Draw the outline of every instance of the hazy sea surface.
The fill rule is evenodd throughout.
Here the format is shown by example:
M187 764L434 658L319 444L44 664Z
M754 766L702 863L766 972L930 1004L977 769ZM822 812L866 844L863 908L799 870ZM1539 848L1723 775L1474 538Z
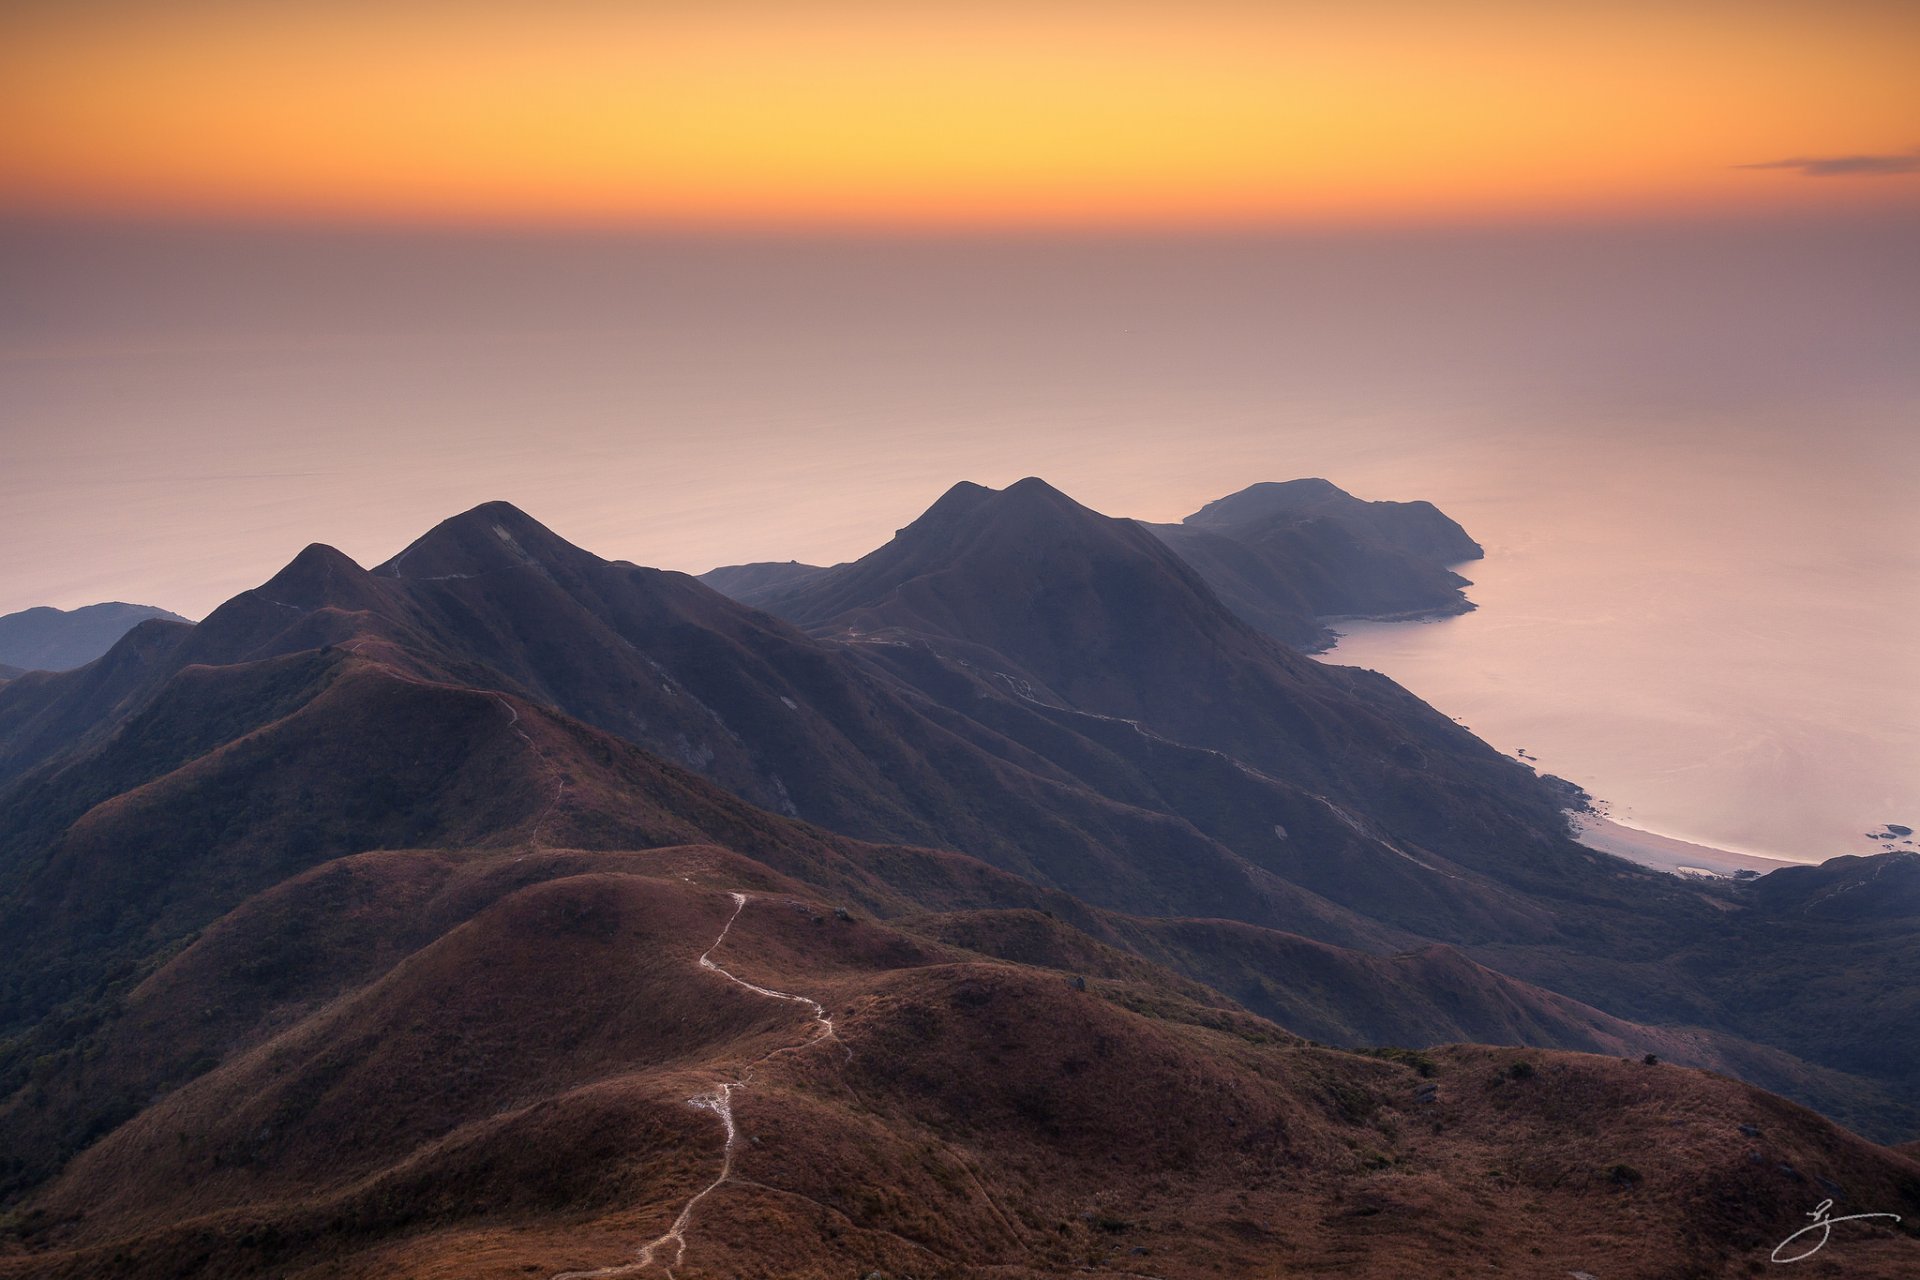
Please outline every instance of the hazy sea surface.
M1479 612L1433 625L1357 626L1330 658L1381 668L1494 742L1593 789L1623 821L1706 843L1806 859L1873 848L1861 834L1887 820L1920 823L1920 229L1910 223L1850 222L1185 239L782 240L11 225L0 240L0 610L129 599L200 615L320 540L373 565L450 513L504 497L601 555L691 571L754 558L835 562L870 550L961 478L997 485L1036 473L1104 512L1168 521L1255 480L1324 475L1366 498L1428 497L1461 520L1490 554L1467 570Z
M1821 449L1837 442L1810 429L1803 448L1760 460L1678 437L1615 449L1602 444L1537 453L1529 483L1498 492L1463 486L1447 506L1486 546L1487 559L1464 566L1476 612L1423 623L1339 623L1344 638L1325 659L1384 671L1503 750L1525 749L1540 769L1576 780L1609 805L1616 821L1702 844L1801 861L1881 849L1864 835L1890 821L1920 827L1920 525L1891 472L1864 466L1834 493L1808 496L1795 476L1845 474Z

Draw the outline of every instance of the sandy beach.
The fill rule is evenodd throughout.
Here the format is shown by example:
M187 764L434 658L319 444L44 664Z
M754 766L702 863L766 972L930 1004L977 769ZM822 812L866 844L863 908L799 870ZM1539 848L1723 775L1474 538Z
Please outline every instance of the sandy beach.
M1738 871L1745 870L1763 874L1785 867L1806 864L1725 850L1639 830L1596 815L1581 815L1576 820L1576 839L1591 848L1654 868L1671 872L1731 876Z

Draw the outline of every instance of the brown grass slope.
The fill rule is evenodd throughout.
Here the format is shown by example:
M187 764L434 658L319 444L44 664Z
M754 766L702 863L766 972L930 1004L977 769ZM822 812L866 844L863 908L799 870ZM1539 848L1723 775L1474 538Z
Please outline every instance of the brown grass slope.
M734 1167L690 1215L680 1276L1057 1276L1082 1270L1180 1276L1449 1275L1486 1270L1649 1276L1741 1274L1828 1196L1864 1211L1920 1214L1920 1166L1745 1085L1679 1068L1547 1052L1457 1048L1389 1061L1310 1047L1263 1020L1202 1000L1146 967L1079 985L1057 970L997 961L833 911L733 855L697 848L588 857L598 868L507 889L508 854L433 869L416 854L359 859L353 873L412 888L412 910L391 910L366 893L345 929L363 942L463 916L396 962L309 1006L97 1143L14 1219L13 1256L0 1256L0 1274L43 1276L541 1276L627 1261L721 1172L721 1124L688 1101L736 1079ZM1850 1276L1911 1275L1920 1240L1862 1225L1830 1245ZM729 922L733 887L753 894L713 958L746 981L820 1000L837 1024L826 1040L803 1007L757 994L695 963ZM470 915L452 902L490 899Z
M39 788L16 796L0 909L0 932L29 964L10 966L0 984L10 1035L0 1046L0 1083L11 1141L0 1165L11 1185L35 1182L60 1158L134 1113L156 1087L179 1079L206 1055L147 1051L151 1074L95 1080L89 1072L101 1026L116 1017L129 990L195 934L250 897L324 862L359 850L427 845L475 851L577 846L622 849L718 841L804 873L812 883L869 908L1063 901L965 858L906 849L858 848L850 842L748 806L704 781L586 726L505 695L424 682L340 649L220 668L188 668L106 748L61 768ZM316 946L313 963L320 971L353 972L353 953ZM61 1105L28 1105L37 1081L62 1080Z
M1426 1046L1463 1042L1536 1046L1639 1058L1648 1053L1678 1064L1718 1071L1791 1096L1824 1098L1847 1118L1869 1129L1904 1123L1908 1108L1898 1091L1802 1059L1782 1050L1700 1026L1639 1024L1480 965L1458 951L1438 944L1393 955L1376 955L1234 921L1130 917L1108 912L1078 927L1031 909L991 909L905 918L900 925L913 931L999 958L1106 977L1130 977L1140 966L1188 978L1187 998L1237 1004L1313 1041L1339 1046Z

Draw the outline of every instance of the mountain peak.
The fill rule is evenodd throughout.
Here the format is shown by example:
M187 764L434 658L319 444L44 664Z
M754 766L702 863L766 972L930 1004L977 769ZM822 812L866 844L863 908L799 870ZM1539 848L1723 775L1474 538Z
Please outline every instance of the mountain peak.
M315 608L331 603L343 584L357 582L365 576L365 570L356 562L337 549L325 544L311 543L270 580L257 589L258 593L275 602L302 608Z
M543 527L523 510L507 500L489 500L461 513L452 519L474 519L506 524L510 527Z
M977 525L1006 532L1032 529L1034 520L1108 521L1107 517L1088 509L1042 479L1030 476L997 490L971 482L960 482L948 490L933 506L901 532L903 536L919 533L949 537L955 528Z
M1132 663L1152 664L1173 654L1175 668L1214 661L1218 653L1258 650L1266 662L1266 645L1224 608L1186 564L1137 523L1092 511L1039 478L1029 477L997 491L973 484L956 486L886 545L853 563L807 578L775 601L777 613L808 628L873 630L887 626L986 646L1060 692L1125 683L1114 672Z
M1366 542L1443 565L1480 558L1483 551L1458 524L1429 502L1368 501L1354 496L1323 478L1307 478L1281 482L1260 482L1208 504L1183 520L1183 526L1255 543L1311 521L1327 521Z
M996 496L997 491L971 481L960 481L952 486L906 528L911 528L932 522L941 523L961 518L976 510L984 503ZM904 528L896 533L907 532Z
M1060 501L1072 502L1065 494L1038 476L1028 476L1008 486L1002 493L1009 495L1018 495L1047 498Z
M567 560L586 555L510 502L495 500L481 504L440 522L393 558L372 571L380 576L418 580L472 577L502 568L533 567L545 570Z
M1209 528L1225 528L1282 515L1295 514L1329 502L1357 503L1353 496L1324 478L1307 477L1285 481L1260 482L1211 502L1184 519L1184 524Z

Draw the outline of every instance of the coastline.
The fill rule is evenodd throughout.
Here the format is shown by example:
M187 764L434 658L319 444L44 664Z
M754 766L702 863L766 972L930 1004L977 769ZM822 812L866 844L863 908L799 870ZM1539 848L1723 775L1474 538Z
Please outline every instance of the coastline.
M1788 867L1814 864L1724 850L1634 828L1594 814L1574 814L1574 838L1585 846L1658 870L1679 874L1700 873L1729 877L1742 870L1762 874Z
M1335 624L1359 622L1376 623L1426 623L1464 615L1478 610L1478 605L1463 596L1457 603L1433 608L1386 614L1356 614L1314 615L1313 622L1321 629L1324 638L1312 647L1302 647L1300 652L1324 661L1346 636Z

